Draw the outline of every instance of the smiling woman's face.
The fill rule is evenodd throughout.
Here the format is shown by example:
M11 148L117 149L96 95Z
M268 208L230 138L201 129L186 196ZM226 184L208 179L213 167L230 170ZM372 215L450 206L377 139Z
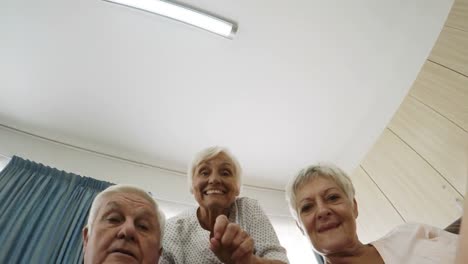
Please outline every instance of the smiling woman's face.
M238 179L236 176L235 168L232 161L228 156L222 152L210 159L202 162L196 166L193 176L192 183L192 189L194 196L201 208L208 210L217 209L227 209L234 203L235 199L239 194Z
M297 202L296 207L305 232L316 250L325 255L335 253L347 248L352 247L355 243L359 243L356 233L356 219L358 214L357 207L355 200L351 201L341 188L332 180L319 176L308 182L298 189L297 194Z

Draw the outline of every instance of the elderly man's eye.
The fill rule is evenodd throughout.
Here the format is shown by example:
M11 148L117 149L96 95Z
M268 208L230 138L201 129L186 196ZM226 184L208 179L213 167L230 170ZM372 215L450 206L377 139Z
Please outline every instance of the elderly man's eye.
M145 224L138 224L137 226L140 230L147 231L149 230L149 226Z
M123 220L122 219L120 216L110 216L105 219L110 223L114 224L119 223Z

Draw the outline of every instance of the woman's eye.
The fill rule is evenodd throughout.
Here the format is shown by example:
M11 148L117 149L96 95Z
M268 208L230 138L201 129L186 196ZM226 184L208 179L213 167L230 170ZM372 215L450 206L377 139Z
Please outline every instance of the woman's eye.
M198 173L203 176L208 176L209 175L209 171L207 170L203 170Z
M307 212L311 210L312 208L313 210L313 205L311 204L305 204L307 205L303 205L300 210L301 213Z
M339 199L341 197L338 195L330 195L329 197L328 195L328 200L331 201L335 201Z
M232 175L231 171L227 170L223 170L221 174L224 176L228 176Z

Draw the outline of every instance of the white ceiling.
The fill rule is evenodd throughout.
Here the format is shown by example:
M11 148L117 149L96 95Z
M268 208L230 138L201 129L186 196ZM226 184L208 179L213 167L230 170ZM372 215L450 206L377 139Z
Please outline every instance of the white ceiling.
M182 2L236 22L239 27L237 35L231 40L163 17L98 0L46 0L40 1L0 0L0 123L68 144L133 160L182 171L195 152L210 145L222 145L230 148L244 167L246 184L282 189L287 180L302 166L321 160L333 161L348 170L354 169L388 122L410 87L439 34L453 0L359 0L355 1L311 0L286 1L266 0L215 0L187 0Z

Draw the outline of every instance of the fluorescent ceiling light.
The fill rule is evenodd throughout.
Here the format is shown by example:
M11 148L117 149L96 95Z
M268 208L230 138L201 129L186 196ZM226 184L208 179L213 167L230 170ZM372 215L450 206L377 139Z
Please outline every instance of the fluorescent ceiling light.
M104 0L107 1L147 11L183 22L206 30L231 39L236 32L236 25L230 22L221 19L174 3L158 0Z

